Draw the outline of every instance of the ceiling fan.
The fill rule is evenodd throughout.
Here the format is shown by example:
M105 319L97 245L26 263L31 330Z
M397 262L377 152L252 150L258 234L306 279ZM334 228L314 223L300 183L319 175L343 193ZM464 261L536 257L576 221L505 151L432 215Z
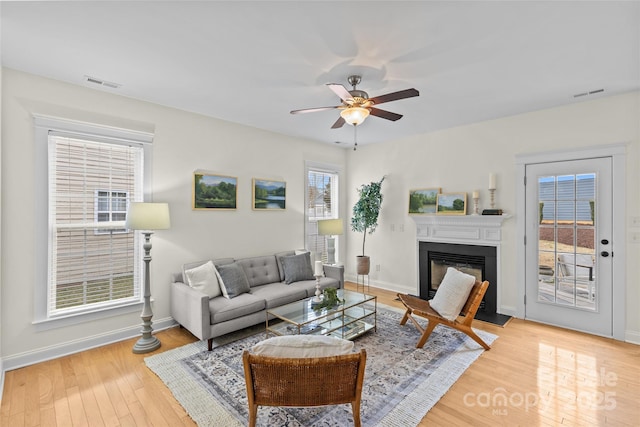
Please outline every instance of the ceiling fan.
M370 99L366 92L355 88L361 81L361 76L357 75L350 75L346 81L354 88L350 91L340 84L330 83L326 85L342 100L342 105L295 110L289 113L296 114L321 111L335 109L341 110L340 116L337 120L331 127L333 129L340 128L346 123L356 126L362 123L370 114L374 116L393 121L399 120L402 115L377 108L373 105L378 105L383 103L412 97L419 96L419 91L413 88L378 96Z

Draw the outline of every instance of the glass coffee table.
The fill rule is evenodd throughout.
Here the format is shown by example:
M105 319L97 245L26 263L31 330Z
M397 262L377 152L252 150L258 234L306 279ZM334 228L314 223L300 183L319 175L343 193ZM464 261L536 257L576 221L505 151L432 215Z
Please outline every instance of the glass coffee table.
M266 329L267 337L270 333L278 336L283 335L310 334L333 336L345 339L353 339L377 327L377 297L357 292L342 289L338 291L338 297L346 301L332 308L315 309L312 303L313 297L275 308L267 310ZM280 322L274 321L280 318Z

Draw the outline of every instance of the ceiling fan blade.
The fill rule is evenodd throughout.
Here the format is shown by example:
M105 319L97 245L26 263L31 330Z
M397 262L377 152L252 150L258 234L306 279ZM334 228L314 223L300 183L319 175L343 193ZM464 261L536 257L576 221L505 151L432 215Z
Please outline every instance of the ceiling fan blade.
M335 129L340 128L347 122L341 117L339 117L337 121L332 125L331 129Z
M333 106L329 107L321 107L304 109L294 110L291 111L290 114L296 114L314 112L329 110L336 109L340 107L341 106Z
M393 121L396 121L403 117L401 114L399 114L376 108L372 107L369 107L370 114L374 116L382 118Z
M346 88L342 85L340 84L330 83L326 85L343 101L349 100L353 98L352 96Z
M419 96L419 91L413 88L412 89L408 89L379 96L368 99L376 105L383 103L402 99Z

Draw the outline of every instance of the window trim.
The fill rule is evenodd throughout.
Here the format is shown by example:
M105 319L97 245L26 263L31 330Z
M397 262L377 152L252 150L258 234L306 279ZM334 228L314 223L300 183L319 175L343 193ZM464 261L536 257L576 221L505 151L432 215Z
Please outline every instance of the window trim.
M142 308L142 301L127 301L121 304L78 311L54 317L48 317L47 304L48 279L49 221L48 143L50 133L60 134L65 136L90 139L95 141L124 144L134 142L142 145L144 158L143 185L143 200L150 200L152 176L152 148L153 134L149 132L133 130L49 116L34 114L35 166L36 171L34 196L35 200L35 252L34 256L35 266L34 289L34 319L32 323L40 330L45 330L113 316Z
M331 210L336 214L335 218L344 218L342 207L342 200L340 196L343 190L342 188L343 184L342 167L334 164L316 162L312 161L305 161L304 176L304 189L305 193L304 198L305 207L304 212L304 240L305 247L309 245L310 241L307 241L310 218L308 214L309 196L309 173L311 170L330 174L335 174L337 177L337 185L331 190L335 195L335 209ZM341 253L342 245L341 236L335 236L336 252L336 260L338 260ZM334 198L332 193L332 209L334 206ZM315 249L306 247L309 251Z

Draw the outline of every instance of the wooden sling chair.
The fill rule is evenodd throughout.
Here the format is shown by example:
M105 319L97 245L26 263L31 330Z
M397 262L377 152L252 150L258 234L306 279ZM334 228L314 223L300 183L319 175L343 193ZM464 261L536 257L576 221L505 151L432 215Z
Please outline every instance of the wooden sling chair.
M451 321L443 317L430 306L429 301L407 294L398 294L398 297L407 309L400 323L401 325L405 325L407 320L411 320L416 327L422 334L416 346L418 348L422 348L428 339L433 330L439 323L465 333L479 344L486 350L490 350L490 346L483 341L472 329L471 324L489 285L488 281L481 282L476 280L462 309L461 314L457 319ZM427 328L423 328L412 315L420 316L428 320Z
M249 426L254 427L256 423L258 406L287 406L302 407L331 405L351 403L355 427L361 427L360 406L366 359L366 351L362 348L360 352L335 356L306 358L293 358L273 357L253 354L246 350L242 353L249 408Z

